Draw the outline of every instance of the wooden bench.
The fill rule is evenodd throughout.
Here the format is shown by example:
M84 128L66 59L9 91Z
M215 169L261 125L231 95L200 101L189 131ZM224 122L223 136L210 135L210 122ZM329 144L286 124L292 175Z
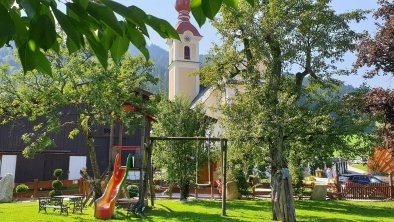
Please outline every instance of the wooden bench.
M46 214L47 212L47 208L51 208L54 210L52 211L59 210L60 212L60 214L65 213L68 215L68 211L69 207L63 204L63 200L62 198L52 197L43 197L39 198L39 211L37 212L43 211L41 210L45 211Z

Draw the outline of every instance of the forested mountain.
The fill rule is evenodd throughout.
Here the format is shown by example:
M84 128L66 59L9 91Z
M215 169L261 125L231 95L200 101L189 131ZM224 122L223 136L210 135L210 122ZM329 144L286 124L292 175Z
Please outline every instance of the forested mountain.
M153 72L153 76L158 77L160 82L154 86L149 86L147 90L153 93L162 93L167 95L168 89L168 71L169 55L168 51L153 44L148 46L148 49L150 53L150 58L155 64ZM0 63L7 64L11 64L9 65L14 68L11 69L17 69L21 67L14 59L12 55L14 49L10 47L4 47L0 49ZM350 85L344 85L341 89L339 93L343 95L356 90L356 88ZM141 54L138 49L131 45L129 48L129 52L132 56L136 56ZM202 67L204 64L204 60L205 56L200 54L200 59Z

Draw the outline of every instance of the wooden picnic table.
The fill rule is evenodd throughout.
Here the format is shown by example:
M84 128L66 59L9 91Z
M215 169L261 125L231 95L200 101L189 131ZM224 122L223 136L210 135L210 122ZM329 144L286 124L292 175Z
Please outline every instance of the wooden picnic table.
M74 213L79 210L81 214L82 213L83 207L83 196L79 195L58 195L60 196L48 197L40 197L39 200L39 212L43 210L47 213L47 208L51 208L55 211L56 209L60 210L60 214L65 213L68 215L68 209L71 207L64 203L64 199L68 199Z

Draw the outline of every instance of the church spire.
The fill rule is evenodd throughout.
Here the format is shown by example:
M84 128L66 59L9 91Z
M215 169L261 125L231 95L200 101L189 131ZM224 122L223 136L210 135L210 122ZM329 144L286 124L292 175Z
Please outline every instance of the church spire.
M178 21L175 27L176 30L179 35L179 40L173 39L167 39L167 43L170 47L169 52L169 77L168 81L169 85L168 90L168 96L169 100L174 100L176 97L181 96L190 101L193 101L200 91L200 80L199 76L190 75L194 72L200 69L199 47L199 43L202 37L194 25L190 21L190 0L176 0L175 8L178 13Z
M190 18L189 14L190 12L190 0L176 0L176 3L175 8L178 12L179 13L178 18L179 22L180 21L188 22Z

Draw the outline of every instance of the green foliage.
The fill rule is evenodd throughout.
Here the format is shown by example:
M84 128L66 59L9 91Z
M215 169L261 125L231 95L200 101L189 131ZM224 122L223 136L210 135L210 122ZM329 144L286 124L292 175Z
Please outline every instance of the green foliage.
M48 197L51 197L58 196L63 194L61 190L51 190L48 195L50 196Z
M206 22L206 18L213 20L215 16L219 11L223 4L230 7L234 9L238 9L239 0L191 0L190 6L192 11L192 13L198 24L201 26ZM245 0L246 3L247 1L250 5L254 5L255 1L256 0Z
M204 147L202 141L200 144L196 141L165 141L155 143L155 149L153 149L153 155L155 166L163 169L166 173L165 178L171 185L181 187L192 184L195 179L196 173L196 161L199 161L198 164L201 168L206 161L207 147ZM200 105L190 110L189 101L177 97L172 103L163 98L158 105L158 114L155 116L157 121L153 126L154 135L159 136L169 136L186 137L205 136L209 125L209 121Z
M363 171L368 172L368 165L366 164L352 164L351 167L358 169Z
M248 183L247 178L241 164L236 164L232 167L230 168L234 175L234 178L237 183L238 187L238 190L241 195L249 195L249 191L248 191L250 187Z
M133 198L134 197L138 197L139 195L139 186L135 185L130 185L126 187L128 188L127 189L129 193L129 196Z
M358 152L357 148L349 146L346 139L356 134L368 141L374 141L374 121L368 116L346 105L336 93L341 83L333 78L334 75L347 74L350 70L340 70L336 65L348 51L353 50L356 43L363 35L352 30L349 25L352 22L357 22L365 18L366 11L356 11L339 14L331 7L330 1L296 0L284 0L280 1L254 1L254 5L240 3L237 10L226 5L221 11L221 17L213 22L222 40L220 44L214 46L207 60L207 65L199 71L201 82L225 93L224 88L234 89L236 95L221 108L223 116L219 121L225 129L225 137L236 141L229 149L229 159L238 159L256 166L258 162L270 164L274 196L284 188L281 173L282 168L294 167L293 169L301 167L311 160L327 160L338 150L344 151L342 155ZM283 198L273 208L273 217L281 220L286 215L295 215L291 198ZM286 214L279 206L286 209Z
M52 181L52 186L55 190L59 190L63 187L63 183L59 180L56 180Z
M306 181L310 182L308 181L313 181L311 182L316 181L315 177L313 176L308 176L306 180Z
M346 73L347 71L337 69L334 61L340 61L345 52L354 48L354 44L362 35L350 29L349 22L363 20L366 11L355 11L339 15L329 6L328 1L304 1L288 0L285 5L282 1L256 1L254 6L240 3L238 11L228 6L223 8L221 17L213 23L223 39L223 44L215 46L208 58L208 64L199 73L204 84L214 86L219 90L225 87L233 88L236 92L236 99L222 107L224 118L219 120L226 129L227 137L235 139L234 144L230 146L230 158L238 158L255 166L259 162L271 162L277 157L282 166L292 161L298 168L309 159L327 160L335 152L344 157L348 157L356 153L369 152L376 137L374 133L374 120L354 109L349 102L338 96L337 91L341 84L332 79L332 75ZM360 137L365 144L361 146L351 146L347 141L354 136ZM293 69L297 67L302 71L291 77L285 71ZM243 69L233 65L243 63ZM280 150L284 154L278 154L276 148ZM227 80L235 78L235 83ZM233 85L224 85L229 81ZM242 87L242 92L236 91ZM275 153L279 156L270 155Z
M58 178L62 176L63 174L63 170L61 169L55 169L53 174L54 176L54 177Z
M65 3L66 14L59 10L55 0L46 1L26 0L23 1L17 1L17 4L11 5L4 3L0 4L0 13L2 20L0 23L1 32L0 41L0 47L12 40L14 40L19 53L19 57L25 72L36 69L44 73L52 74L50 64L43 53L49 51L58 52L61 40L57 38L57 32L55 26L55 17L59 24L61 30L65 32L67 42L67 46L69 53L73 53L85 47L85 39L92 49L103 67L107 69L108 50L115 62L119 62L126 51L130 42L143 52L147 59L149 58L146 48L144 36L148 37L146 25L150 26L164 38L179 38L174 28L167 21L156 19L149 19L149 15L135 6L127 7L112 1L106 0L99 3L95 1L76 1ZM142 16L132 16L136 10ZM118 22L115 12L122 19ZM129 39L130 33L135 33L133 38ZM105 41L114 37L115 41ZM28 16L22 16L25 12Z
M91 0L77 0L69 2L61 2L65 7L65 13L59 10L56 0L28 0L14 1L9 0L0 2L0 31L0 48L14 40L24 72L35 70L52 75L49 59L43 55L48 51L58 52L62 40L57 38L58 30L65 33L69 55L84 48L88 44L104 68L108 67L108 51L115 62L119 62L127 50L129 43L134 44L148 60L149 55L146 45L145 37L149 37L147 26L149 26L163 38L179 39L178 33L167 21L148 14L134 5L128 7L114 1L108 0L95 1ZM193 14L200 25L204 24L206 17L213 19L222 5L223 0L193 0L191 6ZM236 8L239 0L225 0L224 4ZM56 21L60 24L58 28L55 27ZM247 0L251 4L255 0Z
M18 193L25 192L29 190L28 186L24 184L22 184L18 185L15 189L15 192Z
M54 68L52 77L35 71L25 73L18 71L11 72L5 67L0 68L0 82L5 83L0 85L0 91L5 93L0 94L0 115L3 123L10 121L25 119L34 123L34 130L23 135L22 139L26 144L23 154L31 159L36 153L57 145L50 135L59 133L63 129L67 129L64 133L68 133L70 138L80 138L78 134L86 135L86 126L110 125L114 119L121 118L130 132L139 125L144 118L143 113L152 113L151 104L143 102L142 95L135 90L143 88L148 84L154 84L157 80L151 76L152 64L140 57L132 58L127 56L118 64L111 63L107 70L103 69L94 58L91 51L82 51L71 56L66 53L65 44L61 44L60 55L47 53ZM142 113L124 113L121 105L126 102L141 108ZM73 119L66 119L67 112L58 112L66 107L75 109L80 117Z
M122 120L128 134L133 132L135 128L145 124L146 113L153 113L154 103L146 102L146 96L142 93L147 84L155 84L157 80L151 76L152 64L141 57L132 58L128 55L118 62L111 62L105 70L93 56L93 52L89 50L78 51L70 56L66 51L66 46L71 41L67 40L60 45L59 53L46 52L46 57L51 59L52 75L50 76L37 71L30 71L26 73L18 70L11 73L6 66L0 66L0 82L5 83L0 85L0 117L3 125L11 121L28 121L33 123L33 130L21 136L26 145L23 151L23 155L28 158L33 158L36 154L56 146L56 142L53 138L55 134L63 133L72 138L80 140L84 138L87 143L94 178L98 178L100 174L98 163L96 159L94 143L92 133L97 126L108 126L118 119ZM124 112L122 106L125 102L139 108L141 112ZM70 111L75 112L77 116L70 118ZM97 197L100 189L97 182Z

